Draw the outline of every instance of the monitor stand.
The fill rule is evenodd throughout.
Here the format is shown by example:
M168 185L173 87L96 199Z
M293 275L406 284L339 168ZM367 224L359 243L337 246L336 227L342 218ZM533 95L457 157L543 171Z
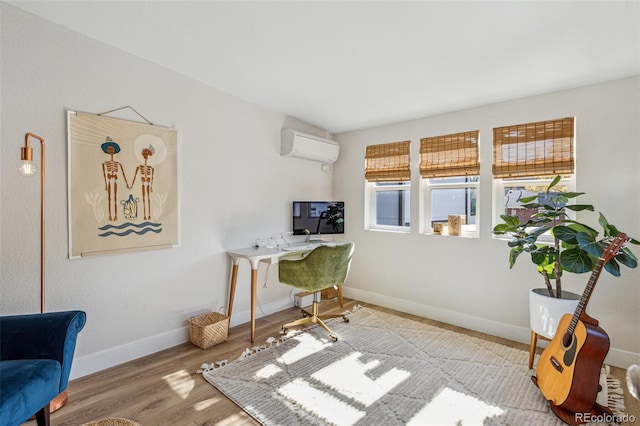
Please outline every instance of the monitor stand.
M310 234L308 238L308 241L311 242L322 242L322 238L320 234Z

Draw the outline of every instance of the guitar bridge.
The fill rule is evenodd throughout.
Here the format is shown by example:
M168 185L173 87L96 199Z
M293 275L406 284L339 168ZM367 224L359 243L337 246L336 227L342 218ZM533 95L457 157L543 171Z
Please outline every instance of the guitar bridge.
M557 371L562 373L564 368L563 367L561 363L553 356L551 356L550 359L550 361L552 365Z

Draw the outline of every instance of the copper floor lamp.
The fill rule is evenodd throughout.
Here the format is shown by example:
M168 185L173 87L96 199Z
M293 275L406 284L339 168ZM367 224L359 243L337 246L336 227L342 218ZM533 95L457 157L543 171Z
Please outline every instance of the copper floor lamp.
M33 163L33 150L29 144L30 138L37 139L41 145L41 168L40 172L41 182L41 199L40 220L41 224L40 259L40 312L45 313L45 216L45 148L45 142L43 138L33 133L26 133L24 145L21 149L21 163L18 170L24 175L29 176L35 175L39 170ZM51 412L58 410L68 401L68 392L64 391L50 402Z

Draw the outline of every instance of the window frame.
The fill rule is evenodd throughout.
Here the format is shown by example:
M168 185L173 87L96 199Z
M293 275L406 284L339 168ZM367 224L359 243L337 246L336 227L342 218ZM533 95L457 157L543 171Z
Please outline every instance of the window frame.
M365 167L364 171L365 187L364 220L365 230L378 230L410 233L410 226L398 226L377 224L377 194L384 191L391 191L406 190L409 197L409 222L411 222L411 139L365 146ZM399 209L398 213L403 212Z
M409 219L411 216L411 180L405 181L381 182L387 184L381 187L376 184L380 182L365 181L365 229L369 230L386 231L390 232L409 233L411 228L411 219L409 226L400 226L377 224L377 194L381 192L402 190L407 192L409 196Z
M505 214L505 189L510 186L520 186L533 185L546 188L557 175L564 176L558 184L566 186L567 191L576 192L576 180L576 116L498 127L493 128L493 158L492 163L493 177L492 190L493 199L492 217L493 227L502 222L500 216ZM543 243L551 243L554 239L547 233L540 236L537 240ZM575 212L568 211L569 219L575 219ZM498 236L492 234L495 239L508 239L508 236ZM575 203L574 199L568 203Z
M547 187L556 176L535 176L528 178L493 178L493 210L492 214L493 218L492 230L497 224L502 223L501 215L506 214L504 205L505 193L506 188L512 186L522 186L531 185ZM561 179L558 183L559 186L566 186L567 191L572 192L576 192L576 176L575 173ZM547 232L538 238L538 242L551 244L554 242L553 237ZM494 239L506 240L510 240L509 235L498 235L492 234ZM569 210L566 212L570 219L576 220L576 212ZM570 200L571 204L575 203L575 200Z
M471 189L475 191L476 208L475 223L462 225L459 236L479 238L480 212L480 163L479 159L480 151L480 129L441 135L425 137L420 139L420 186L419 190L420 228L420 233L432 235L448 235L448 233L435 232L434 228L432 199L434 191L446 189ZM470 179L474 177L476 181L458 182L442 182L443 179Z
M432 218L432 207L431 203L432 195L432 191L443 189L474 189L476 197L476 221L474 225L475 229L470 229L472 224L462 225L460 234L457 237L479 238L480 216L480 176L456 176L460 178L469 178L476 177L478 181L474 182L440 183L435 183L431 182L432 178L420 178L420 205L421 219L420 233L428 235L441 235L448 236L448 234L443 234L435 233L433 229Z

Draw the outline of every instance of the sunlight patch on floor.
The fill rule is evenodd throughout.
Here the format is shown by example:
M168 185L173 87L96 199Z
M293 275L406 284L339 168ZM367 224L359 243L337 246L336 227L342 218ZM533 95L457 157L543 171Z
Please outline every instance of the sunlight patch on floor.
M391 368L375 380L371 379L366 373L380 365L380 361L376 360L371 361L365 364L360 361L362 354L358 352L354 352L345 358L337 361L312 374L311 377L324 383L343 395L360 403L369 406L411 375L409 372L395 368Z
M328 341L323 342L315 338L310 333L301 333L291 339L299 342L300 343L277 359L278 362L286 365L290 365L306 357L318 352L331 345L333 343Z
M256 378L259 379L267 379L282 371L282 368L281 368L274 364L269 364L264 367L256 372Z
M233 425L237 425L241 424L248 423L247 417L242 415L236 414L234 414L227 417L223 420L218 421L214 424L217 426Z
M484 420L487 418L500 415L505 412L498 407L490 405L472 396L466 395L448 388L445 388L437 395L406 424L409 426L422 426L435 425L439 426L452 425L469 425L484 424Z
M196 411L202 411L208 408L221 401L223 399L218 397L216 398L211 398L201 401L198 402L193 406Z
M327 393L312 387L309 383L302 379L298 378L278 389L278 393L290 400L293 401L309 412L313 413L317 416L335 424L346 425L352 425L366 415L366 412L357 409Z
M161 378L168 384L171 389L183 399L186 399L195 386L195 382L189 373L184 369L183 369L170 374Z

